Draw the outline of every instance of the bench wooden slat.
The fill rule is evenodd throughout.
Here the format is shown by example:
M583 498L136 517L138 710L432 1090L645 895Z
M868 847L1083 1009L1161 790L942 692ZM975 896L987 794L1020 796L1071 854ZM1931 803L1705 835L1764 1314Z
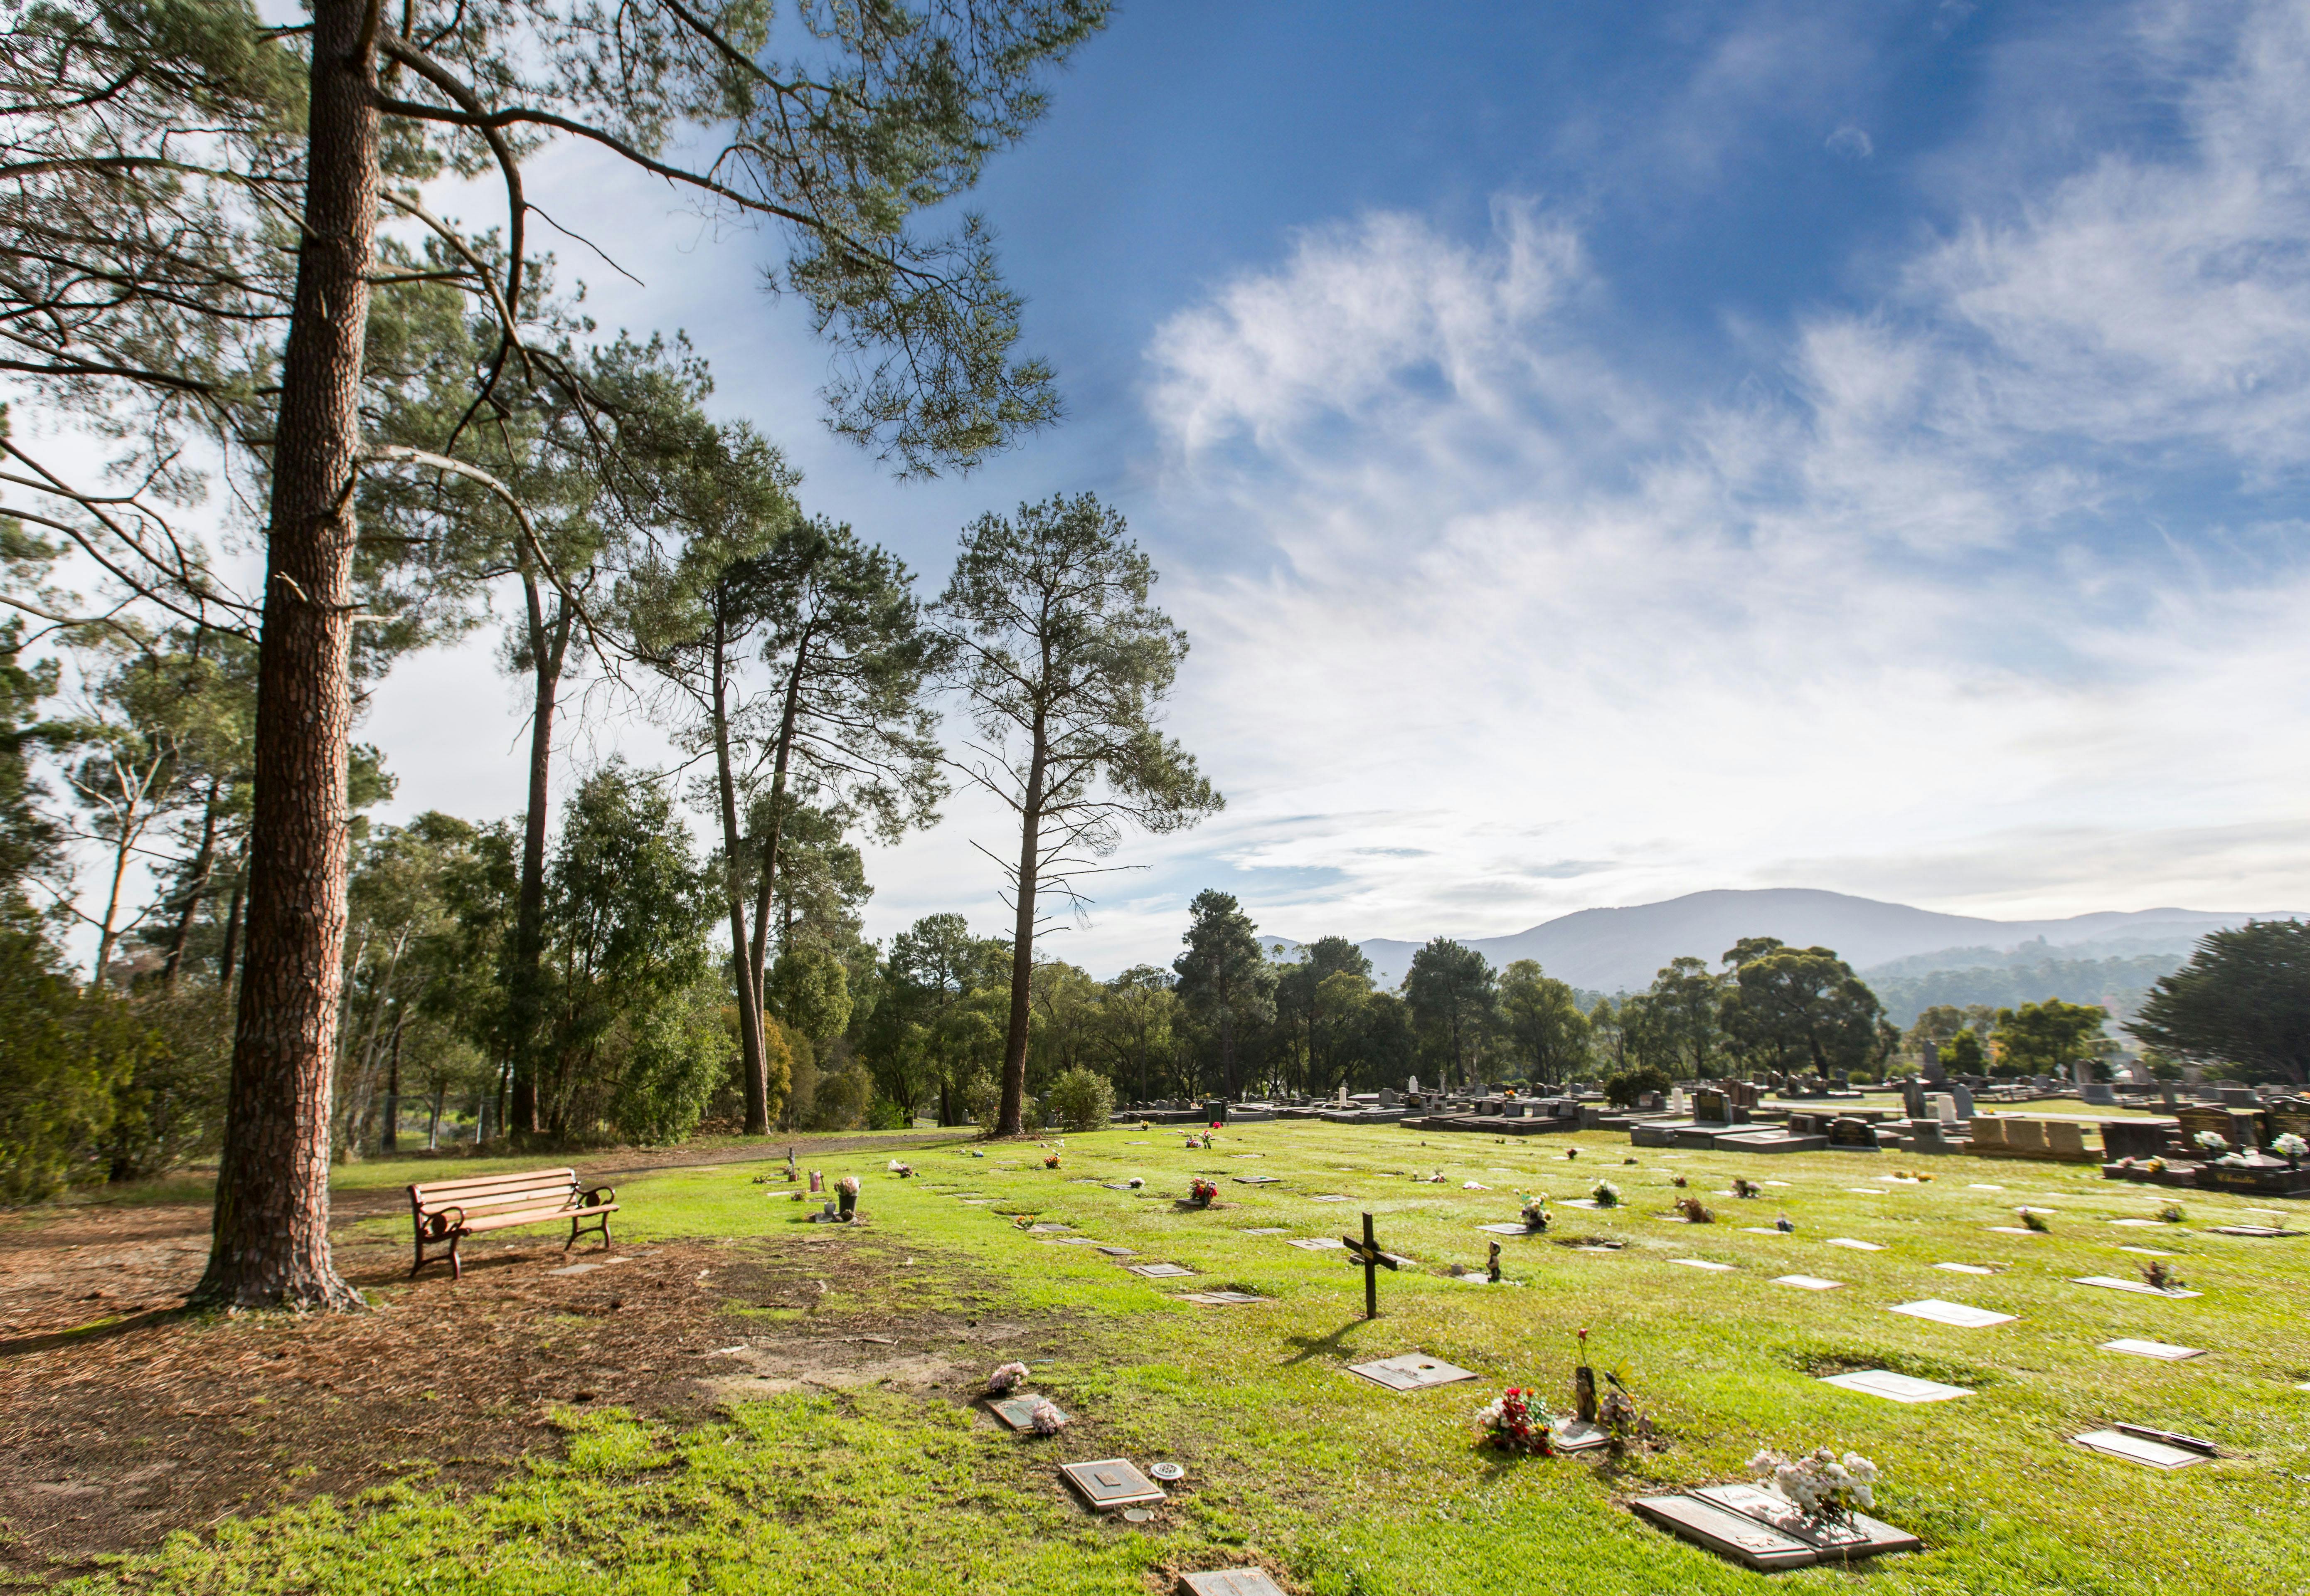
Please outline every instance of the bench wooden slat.
M453 1268L461 1279L462 1264L457 1245L460 1237L499 1229L569 1220L572 1245L583 1227L599 1231L605 1248L611 1244L606 1215L618 1210L616 1202L585 1203L587 1190L572 1167L409 1185L417 1254L411 1274L422 1267L427 1245L447 1243Z

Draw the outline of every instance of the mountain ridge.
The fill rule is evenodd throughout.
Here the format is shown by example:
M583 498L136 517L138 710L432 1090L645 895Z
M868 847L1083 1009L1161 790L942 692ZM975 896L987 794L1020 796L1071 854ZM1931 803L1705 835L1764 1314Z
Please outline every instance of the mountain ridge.
M1898 962L1913 969L1940 951L1955 956L2008 953L2027 944L2042 943L2049 950L2091 944L2098 950L2119 945L2141 953L2186 952L2206 932L2257 919L2297 917L2297 911L2202 911L2167 906L2135 911L2099 911L2058 919L2008 921L1954 915L1816 889L1708 889L1652 904L1577 910L1504 936L1460 939L1499 968L1518 958L1535 958L1550 976L1586 990L1639 991L1673 958L1692 955L1716 966L1723 952L1744 936L1774 936L1793 946L1828 946L1859 971ZM1375 980L1384 988L1400 983L1420 943L1376 937L1357 944L1373 962ZM1288 937L1262 936L1270 948L1305 945Z

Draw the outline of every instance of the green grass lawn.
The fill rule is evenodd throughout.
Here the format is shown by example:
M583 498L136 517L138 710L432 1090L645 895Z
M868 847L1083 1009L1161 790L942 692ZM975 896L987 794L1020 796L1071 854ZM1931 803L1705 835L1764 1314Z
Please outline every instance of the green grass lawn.
M1150 1592L1169 1569L1256 1557L1313 1596L1742 1592L1863 1583L1898 1592L2276 1592L2310 1590L2310 1418L2309 1242L2208 1236L2210 1225L2267 1220L2236 1201L2103 1182L2093 1168L1950 1157L1922 1161L1930 1184L1891 1183L1906 1156L1633 1153L1617 1135L1519 1141L1285 1123L1224 1131L1215 1149L1186 1151L1174 1131L1068 1136L1063 1169L1047 1172L1030 1146L912 1153L920 1179L899 1182L871 1152L829 1164L864 1177L866 1225L832 1240L869 1261L840 1313L1012 1314L1058 1328L1032 1379L1077 1420L1055 1439L1012 1437L960 1403L872 1391L734 1402L718 1421L681 1432L612 1412L571 1414L567 1455L460 1500L427 1486L421 1469L353 1500L319 1502L171 1545L74 1588L215 1592ZM1751 1453L1824 1444L1863 1452L1884 1470L1876 1514L1923 1536L1928 1550L1862 1567L1756 1576L1640 1524L1620 1504L1650 1490L1741 1477ZM1621 1464L1498 1458L1473 1448L1471 1411L1507 1384L1535 1385L1568 1408L1575 1331L1588 1328L1598 1364L1620 1366L1668 1436L1666 1450ZM621 1177L621 1246L685 1238L823 1238L748 1164ZM1144 1527L1091 1516L1057 1482L1058 1462L1111 1454L1187 1466L1172 1504ZM2231 1455L2167 1475L2082 1451L2067 1438L2120 1419L2210 1436ZM1510 1287L1471 1286L1436 1271L1484 1261L1483 1222L1513 1219L1519 1188L1557 1200L1556 1235L1621 1239L1620 1251L1584 1253L1543 1238L1502 1238ZM1384 1245L1421 1265L1380 1280L1382 1318L1361 1321L1361 1272L1254 1227L1313 1238L1354 1230L1368 1210ZM1479 1383L1396 1395L1343 1373L1345 1364L1417 1349L1479 1372ZM1818 1375L1878 1366L1973 1388L1962 1400L1906 1407L1819 1383ZM2067 1276L2132 1275L2148 1259L2122 1247L2166 1251L2198 1298L2157 1298L2070 1284ZM2020 1315L1988 1329L1948 1328L1886 1311L1932 1297ZM1125 1261L1022 1234L1023 1213L1139 1253ZM2207 1356L2174 1365L2097 1349L2119 1336L2184 1343ZM1176 1211L1190 1172L1218 1177L1223 1208ZM1229 1286L1269 1299L1253 1306L1197 1307L1177 1294ZM1680 1194L1700 1194L1719 1222L1692 1227L1660 1218ZM1565 1209L1602 1178L1623 1192L1618 1212ZM2053 1210L2045 1235L1999 1235L2022 1204ZM2111 1225L2179 1201L2188 1222L2150 1229ZM1144 1279L1122 1265L1161 1259L1194 1270L1190 1280ZM345 1184L410 1179L397 1166L346 1170ZM1757 1201L1722 1195L1735 1173L1768 1184ZM1823 1293L1771 1283L1789 1272L1845 1282ZM1936 1271L1941 1262L2001 1266L1993 1277ZM1139 1194L1078 1183L1139 1175ZM1746 1235L1786 1212L1793 1236Z

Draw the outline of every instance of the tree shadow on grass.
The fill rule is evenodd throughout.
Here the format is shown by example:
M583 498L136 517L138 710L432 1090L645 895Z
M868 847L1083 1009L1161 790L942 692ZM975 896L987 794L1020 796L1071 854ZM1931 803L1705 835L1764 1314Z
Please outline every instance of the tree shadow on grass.
M1358 1316L1346 1322L1336 1330L1325 1336L1292 1335L1285 1337L1286 1344L1299 1349L1285 1360L1286 1366L1303 1363L1322 1357L1341 1355L1355 1349L1346 1344L1353 1332L1375 1323Z

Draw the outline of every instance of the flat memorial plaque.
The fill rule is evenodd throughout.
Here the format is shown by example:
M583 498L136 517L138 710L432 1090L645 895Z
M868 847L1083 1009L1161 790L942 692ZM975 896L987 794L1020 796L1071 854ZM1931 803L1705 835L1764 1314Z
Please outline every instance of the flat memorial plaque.
M1528 1233L1529 1227L1520 1223L1509 1222L1482 1224L1475 1228L1481 1232L1507 1236L1515 1236Z
M2002 1191L2005 1189L2001 1184L1975 1183L1968 1185L1967 1189L1984 1191Z
M2163 1290L2139 1280L2131 1280L2115 1277L2091 1276L2072 1278L2072 1282L2137 1294L2175 1298L2200 1297L2203 1293L2181 1289Z
M2040 1234L2022 1227L1998 1226L1987 1227L1992 1233L2026 1237Z
M1043 1222L1034 1224L1027 1227L1029 1234L1053 1234L1065 1231L1072 1228L1070 1225L1055 1222Z
M1129 1271L1149 1278L1173 1278L1191 1276L1195 1271L1167 1262L1126 1265Z
M1348 1370L1396 1392L1416 1391L1477 1378L1475 1374L1416 1351L1370 1363L1350 1366Z
M1851 1194L1882 1195L1890 1194L1887 1190L1874 1188L1847 1188L1846 1191Z
M1722 1271L1732 1270L1735 1266L1724 1263L1697 1259L1672 1259L1668 1262L1674 1264L1712 1271Z
M1313 1237L1309 1238L1290 1238L1286 1244L1296 1247L1311 1250L1344 1250L1345 1244L1339 1240L1328 1237Z
M1032 1412L1045 1399L1032 1393L1018 1393L1003 1399L989 1399L987 1405L992 1412L1012 1431L1028 1432L1032 1430Z
M1099 1245L1097 1249L1106 1255L1112 1257L1130 1257L1137 1255L1133 1250L1115 1245Z
M1283 1596L1283 1592L1264 1571L1253 1568L1199 1572L1181 1574L1176 1596Z
M1694 1496L1675 1495L1635 1498L1630 1509L1642 1518L1684 1539L1758 1571L1767 1572L1810 1566L1818 1560L1815 1549L1802 1540Z
M1882 1370L1862 1370L1825 1377L1821 1383L1902 1403L1921 1403L1945 1401L1974 1394L1969 1389Z
M1160 1503L1167 1499L1162 1489L1128 1462L1118 1458L1062 1465L1061 1472L1094 1509L1119 1508L1143 1503Z
M1806 1542L1845 1557L1863 1557L1920 1549L1922 1543L1915 1537L1857 1513L1834 1522L1805 1517L1785 1496L1754 1486L1736 1483L1699 1488L1689 1493L1695 1497L1728 1509Z
M2165 1222L2159 1220L2136 1218L2121 1218L2109 1220L2109 1224L2118 1227L2158 1228L2161 1227Z
M2157 1249L2124 1245L2115 1249L2132 1254L2152 1257L2166 1258L2178 1257L2184 1255L2173 1252Z
M2180 1361L2203 1355L2204 1350L2152 1340L2124 1338L2099 1344L2102 1349L2167 1361Z
M1885 1245L1854 1238L1837 1237L1827 1239L1824 1245L1858 1251L1871 1252L1887 1250Z
M1924 1300L1892 1305L1889 1311L1955 1327L1983 1328L2014 1321L2019 1316L1935 1299Z
M1991 1276L1998 1271L1984 1266L1958 1262L1938 1262L1932 1266L1940 1271L1977 1276Z
M1046 1237L1046 1245L1074 1245L1082 1246L1097 1246L1096 1239L1083 1236L1068 1236Z
M1767 1180L1762 1184L1767 1186L1786 1188L1793 1186L1791 1182L1781 1180Z
M1232 1177L1237 1184L1278 1184L1281 1178L1268 1175L1247 1175Z
M1267 1227L1244 1229L1239 1233L1250 1236L1268 1236L1287 1234L1289 1227Z
M1743 1233L1762 1236L1777 1236L1793 1234L1793 1232L1783 1232L1773 1227L1741 1227Z
M1265 1300L1254 1294L1230 1290L1184 1293L1180 1300L1205 1305L1236 1305L1257 1303Z
M2224 1226L2214 1227L2211 1233L2219 1235L2270 1238L2295 1236L2305 1233L2297 1230L2260 1226Z
M1612 1437L1609 1432L1597 1426L1571 1416L1562 1416L1550 1418L1550 1444L1557 1451L1571 1453L1608 1446Z
M2163 1470L2175 1470L2205 1461L2203 1454L2106 1429L2073 1437L2074 1444L2090 1450Z
M1583 1210L1600 1210L1600 1205L1593 1199L1568 1200L1563 1206Z
M1844 1283L1804 1274L1793 1274L1788 1276L1776 1278L1773 1282L1816 1291L1841 1288Z
M1310 1196L1309 1201L1320 1202L1343 1202L1352 1201L1350 1196L1340 1194L1321 1194Z

